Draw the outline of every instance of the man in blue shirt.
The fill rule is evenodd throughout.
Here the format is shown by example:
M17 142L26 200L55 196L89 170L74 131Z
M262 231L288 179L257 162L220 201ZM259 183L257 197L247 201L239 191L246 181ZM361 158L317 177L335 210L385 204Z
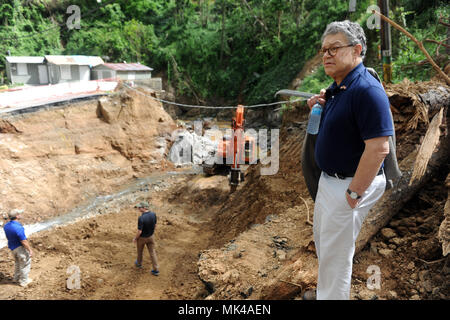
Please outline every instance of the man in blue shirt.
M18 221L21 217L23 210L13 209L8 215L10 221L4 226L4 230L8 243L8 248L12 251L15 261L15 270L13 280L14 282L18 282L23 288L33 281L28 278L31 266L31 258L33 253L26 236L22 224Z
M353 256L355 249L355 243L363 222L369 211L384 192L386 184L382 163L389 152L389 136L394 135L389 101L382 86L366 69L362 62L366 51L366 40L363 29L358 24L347 21L333 22L328 25L322 37L322 47L323 63L326 74L334 79L334 83L325 91L307 101L310 108L318 102L324 106L315 148L315 157L317 165L322 171L319 182L314 211L314 238L319 264L316 299L349 300L350 294Z

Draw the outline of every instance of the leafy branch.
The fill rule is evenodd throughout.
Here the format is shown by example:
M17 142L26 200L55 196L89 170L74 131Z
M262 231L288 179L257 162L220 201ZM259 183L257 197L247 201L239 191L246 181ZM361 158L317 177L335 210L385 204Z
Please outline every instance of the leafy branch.
M371 10L373 14L377 14L382 20L388 23L398 30L402 32L403 33L415 43L417 44L419 48L425 55L427 59L440 76L442 76L448 85L450 85L450 77L445 74L435 62L423 45L423 43L418 40L411 34L406 30L395 22L375 10Z

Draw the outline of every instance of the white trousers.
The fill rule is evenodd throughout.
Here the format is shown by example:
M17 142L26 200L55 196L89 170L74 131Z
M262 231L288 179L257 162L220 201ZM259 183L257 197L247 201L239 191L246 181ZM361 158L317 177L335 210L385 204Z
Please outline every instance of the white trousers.
M26 283L28 279L28 275L30 271L31 265L31 258L28 251L22 246L20 246L12 251L15 261L15 270L13 280L17 281L21 284L25 284Z
M319 265L317 285L317 300L349 300L350 296L352 265L355 248L355 243L363 222L369 211L384 192L386 183L384 174L376 176L371 184L362 196L359 204L355 209L351 209L346 199L346 191L353 178L339 179L322 172L319 182L314 211L314 239Z

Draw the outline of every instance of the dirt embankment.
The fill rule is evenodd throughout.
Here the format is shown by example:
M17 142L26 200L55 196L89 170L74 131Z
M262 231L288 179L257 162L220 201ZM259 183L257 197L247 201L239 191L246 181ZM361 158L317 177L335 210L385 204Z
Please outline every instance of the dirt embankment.
M0 193L0 212L5 213L14 208L21 208L25 210L23 222L27 224L65 213L93 197L111 193L134 178L146 175L153 171L162 169L171 165L164 160L168 150L168 144L175 124L159 103L143 96L133 90L116 92L109 96L56 109L44 110L28 114L3 117L0 122L0 182L2 186Z

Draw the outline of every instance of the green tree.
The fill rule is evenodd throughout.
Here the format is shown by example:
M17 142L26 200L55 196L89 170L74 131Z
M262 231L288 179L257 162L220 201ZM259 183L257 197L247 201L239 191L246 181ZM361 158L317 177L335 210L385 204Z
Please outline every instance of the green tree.
M379 31L366 29L365 23L369 14L365 12L369 4L375 4L376 0L358 0L356 13L348 13L349 1L319 0L103 0L101 4L93 0L30 1L4 0L0 2L0 53L6 54L7 50L19 55L66 54L99 55L112 62L137 61L152 67L158 72L165 74L178 93L192 98L198 102L202 101L251 104L272 101L274 93L279 89L286 88L307 61L315 55L320 47L320 38L328 23L337 20L351 19L358 22L365 28L368 41L367 64L381 71L378 57ZM449 15L445 0L391 0L392 16L420 39L431 38L441 40L445 38L445 28L437 24L437 14ZM405 75L414 79L427 79L433 73L430 67L417 64L424 59L415 47L402 35L392 30L393 44L394 79L398 81ZM66 9L71 3L81 7L81 30L70 30L64 25L68 17ZM309 78L303 84L314 90L328 79L320 70ZM425 43L430 52L436 50L436 44ZM0 70L4 70L4 56L0 56Z

